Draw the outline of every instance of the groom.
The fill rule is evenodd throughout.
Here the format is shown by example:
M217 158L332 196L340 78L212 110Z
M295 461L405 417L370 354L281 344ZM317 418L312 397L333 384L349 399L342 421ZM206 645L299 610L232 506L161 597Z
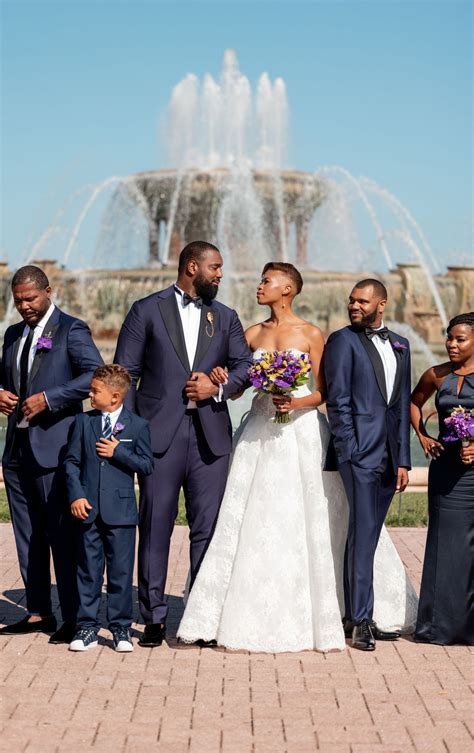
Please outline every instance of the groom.
M164 597L171 535L178 510L179 491L183 487L190 533L191 586L212 535L226 483L233 433L225 399L240 390L247 378L247 371L251 363L251 354L236 312L214 300L222 277L222 258L218 249L208 242L196 241L187 245L180 254L177 283L134 303L122 326L118 341L115 362L127 368L132 377L132 388L125 399L128 407L150 421L154 466L152 475L140 478L140 506L138 567L139 599L145 630L138 644L147 647L160 646L164 638L168 607ZM227 384L216 387L207 375L217 365L228 367Z
M373 587L373 571L374 557L381 529L394 493L406 489L410 464L409 427L410 379L409 341L384 327L382 317L387 300L387 290L379 280L365 279L356 284L349 297L348 309L351 325L335 332L328 339L325 354L325 373L327 384L327 412L339 469L349 502L349 525L345 561L345 630L352 638L352 647L364 650L375 650L375 640L397 640L399 633L382 631L372 619L374 602ZM327 461L326 470L334 470Z

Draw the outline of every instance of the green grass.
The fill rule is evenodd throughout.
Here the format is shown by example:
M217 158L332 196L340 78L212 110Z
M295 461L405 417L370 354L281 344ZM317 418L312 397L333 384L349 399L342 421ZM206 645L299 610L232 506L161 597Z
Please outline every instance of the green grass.
M0 522L10 522L10 515L9 510L6 493L5 489L0 489Z
M427 494L422 492L406 492L400 495L396 494L391 503L385 522L387 526L398 527L422 527L427 525L428 519L428 515Z
M386 525L396 527L400 526L407 527L412 527L425 526L427 523L427 496L425 493L407 492L401 495L401 505L400 502L400 495L395 496L390 507L386 520ZM0 488L0 522L10 522L10 517L9 510L5 490ZM181 491L179 502L179 509L176 521L177 525L187 525L184 503L184 497Z

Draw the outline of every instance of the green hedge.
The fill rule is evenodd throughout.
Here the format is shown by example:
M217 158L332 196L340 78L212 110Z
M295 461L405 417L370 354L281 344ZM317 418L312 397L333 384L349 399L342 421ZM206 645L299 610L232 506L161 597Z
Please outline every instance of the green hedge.
M386 520L387 526L396 526L410 527L425 526L427 523L427 497L425 493L407 492L403 494L395 496L391 504ZM6 522L10 521L10 517L5 490L0 488L0 522ZM179 511L176 521L177 525L186 525L186 517L183 494L181 492L179 504Z

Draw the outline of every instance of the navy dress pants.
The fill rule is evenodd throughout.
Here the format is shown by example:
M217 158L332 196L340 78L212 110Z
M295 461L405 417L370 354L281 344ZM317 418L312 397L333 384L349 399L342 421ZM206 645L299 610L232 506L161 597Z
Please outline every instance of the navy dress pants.
M396 477L391 460L387 458L382 468L376 470L364 468L350 461L340 463L339 468L349 502L349 523L344 568L345 619L358 624L364 619L372 619L374 603L373 582L373 572L375 552L383 524L396 488Z
M99 515L90 523L78 523L78 571L77 576L79 596L78 624L82 627L100 628L99 614L105 565L107 566L107 620L109 628L115 625L129 628L133 618L133 568L135 553L136 526L108 526Z
M138 570L139 598L141 614L145 624L165 623L168 611L164 595L167 575L170 541L178 509L179 493L182 486L184 491L190 535L191 586L194 581L202 560L212 536L226 484L230 455L216 456L209 449L202 430L197 409L186 412L170 446L165 453L154 456L154 469L151 475L139 478L140 488L140 504Z
M75 622L78 602L76 579L75 536L74 524L66 497L65 482L60 468L44 469L38 465L31 450L27 429L17 429L15 433L8 463L3 469L4 478L10 509L20 569L25 588L27 610L31 614L48 615L52 614L51 589L50 554L52 553L62 617L64 621Z

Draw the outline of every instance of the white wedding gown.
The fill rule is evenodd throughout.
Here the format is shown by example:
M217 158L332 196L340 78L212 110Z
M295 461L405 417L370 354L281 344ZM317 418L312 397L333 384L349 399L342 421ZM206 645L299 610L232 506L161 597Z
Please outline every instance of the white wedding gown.
M177 634L183 641L212 640L228 648L267 652L299 651L309 649L324 651L343 649L346 645L341 619L343 611L343 563L348 521L348 504L339 473L322 471L329 437L327 418L315 409L293 411L290 423L278 424L273 421L275 409L269 396L253 400L251 411L235 436L235 448L224 497L213 537L189 596ZM393 543L384 527L378 544L374 568L375 619L380 628L412 631L416 618L417 598ZM299 397L310 393L305 385L292 394Z

